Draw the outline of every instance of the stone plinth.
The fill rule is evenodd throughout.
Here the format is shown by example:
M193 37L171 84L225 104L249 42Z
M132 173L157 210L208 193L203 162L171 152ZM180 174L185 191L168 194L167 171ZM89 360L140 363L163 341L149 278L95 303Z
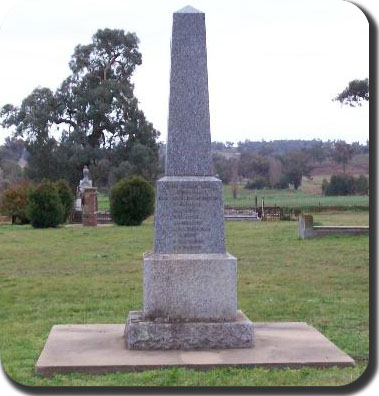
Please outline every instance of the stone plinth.
M183 321L154 320L150 321L145 318L143 312L133 311L129 313L125 334L127 345L129 349L145 350L164 350L175 349L179 350L198 349L233 348L249 348L253 346L253 327L251 321L240 311L236 312L235 320L225 321L193 321L189 320Z
M199 254L208 253L225 253L224 218L222 198L222 184L220 180L214 177L207 177L176 176L160 178L157 183L156 211L155 216L154 253L195 253Z
M82 221L83 226L97 226L97 218L96 214L97 208L97 188L85 188L82 201L83 202Z
M146 253L144 257L144 317L149 318L168 318L172 320L234 320L237 313L237 260L229 254L156 254Z

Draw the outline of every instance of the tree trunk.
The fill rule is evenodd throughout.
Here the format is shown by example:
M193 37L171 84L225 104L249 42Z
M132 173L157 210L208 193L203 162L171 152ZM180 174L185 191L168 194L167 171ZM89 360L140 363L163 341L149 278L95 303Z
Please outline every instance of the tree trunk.
M238 198L238 188L236 183L234 181L232 185L232 190L233 198L236 199Z
M89 143L91 147L95 148L100 146L100 139L102 138L103 134L103 130L101 127L99 122L95 121L93 123L93 127L92 134L88 136L88 143Z

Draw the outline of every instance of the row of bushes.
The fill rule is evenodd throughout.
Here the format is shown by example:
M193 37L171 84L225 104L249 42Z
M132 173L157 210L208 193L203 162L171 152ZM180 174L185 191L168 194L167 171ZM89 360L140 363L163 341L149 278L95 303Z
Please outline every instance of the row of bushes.
M1 213L12 217L12 223L19 223L24 224L31 223L33 227L38 228L56 227L60 224L65 223L70 215L73 206L74 196L68 184L65 180L59 180L54 183L46 179L38 185L33 185L28 182L12 187L4 191L2 198L0 209Z
M60 180L54 183L45 179L40 185L36 186L26 183L10 188L4 192L0 208L0 212L4 214L12 217L12 223L17 223L26 224L30 222L34 228L39 228L56 227L60 224L65 223L69 217L73 208L74 196L68 184L65 180ZM127 179L122 179L112 187L110 194L110 210L112 218L118 225L139 225L154 212L154 199L155 195L154 190L150 183L138 176L134 176Z
M322 187L322 191L323 195L331 196L350 195L364 195L368 194L369 183L367 178L363 175L356 177L344 174L332 175L329 182L325 179L323 180ZM255 190L273 187L279 189L283 189L288 187L288 181L282 179L273 186L270 185L267 179L259 177L247 182L245 186L245 189Z
M326 179L323 180L322 185L322 193L327 196L334 196L359 195L364 195L368 194L369 184L367 177L363 175L356 177L349 175L341 174L331 176L329 183Z

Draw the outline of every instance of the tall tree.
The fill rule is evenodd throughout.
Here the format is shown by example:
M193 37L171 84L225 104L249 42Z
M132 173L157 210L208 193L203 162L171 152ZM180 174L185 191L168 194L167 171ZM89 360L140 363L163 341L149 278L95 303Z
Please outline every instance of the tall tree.
M309 154L304 151L297 151L288 154L280 158L283 165L283 177L286 182L293 185L296 191L302 183L303 176L310 178L312 169L310 165L310 161Z
M367 78L363 80L354 80L350 82L346 88L333 99L334 101L338 101L343 104L347 104L352 107L361 106L363 101L369 101L369 79Z
M343 168L343 173L346 173L346 167L347 163L351 160L354 152L354 148L349 144L342 140L340 140L334 143L333 157L334 161L340 164L342 164Z
M54 92L47 88L38 87L25 99L19 107L9 104L2 107L0 114L3 128L14 128L15 135L25 137L29 150L40 157L55 144L56 148L66 144L65 153L75 155L72 145L81 147L87 153L81 158L85 161L77 165L80 169L84 164L95 164L100 159L94 155L97 149L107 149L106 156L111 156L113 149L120 145L126 151L125 156L132 155L134 145L138 144L147 147L143 155L151 155L146 162L151 166L158 158L158 147L156 141L160 134L145 117L143 112L138 108L138 101L134 95L134 87L130 80L136 67L142 63L142 56L138 49L138 37L133 33L126 33L122 30L103 29L96 32L90 44L77 46L69 64L72 74L65 79L58 90ZM77 158L70 162L79 162Z
M232 181L234 175L233 174L233 170L235 166L233 157L228 159L225 155L214 153L212 158L213 162L213 166L214 172L217 176L217 177L221 179L223 183L228 184Z
M6 137L4 143L0 148L0 161L5 160L11 160L16 162L20 160L20 159L23 155L25 147L25 143L22 139L18 139L13 137Z
M307 150L309 153L313 161L317 161L320 164L327 158L328 154L327 148L326 150L324 147L324 146L323 142L319 141L317 141L312 147Z
M269 162L267 158L262 156L252 154L248 152L243 152L240 156L238 167L238 174L245 178L251 179L257 177L268 178L269 166Z

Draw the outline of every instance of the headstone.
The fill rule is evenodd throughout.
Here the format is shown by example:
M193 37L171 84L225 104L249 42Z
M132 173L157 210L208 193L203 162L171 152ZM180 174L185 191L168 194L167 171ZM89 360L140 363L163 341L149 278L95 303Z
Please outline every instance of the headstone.
M83 169L83 179L80 180L79 184L78 188L77 186L76 198L74 202L74 210L80 212L83 210L83 201L84 193L86 188L92 188L92 180L90 179L89 168L85 165ZM97 204L97 197L96 199L96 206Z
M223 215L222 182L211 175L211 143L209 114L205 14L190 7L185 8L173 14L169 115L165 177L157 181L154 245L154 252L144 254L144 311L133 311L129 313L125 330L126 341L129 349L183 349L238 348L252 347L253 341L253 325L241 311L237 311L237 259L226 252Z
M302 239L311 239L314 237L313 222L313 216L309 215L300 215L298 219L299 231L299 238Z

